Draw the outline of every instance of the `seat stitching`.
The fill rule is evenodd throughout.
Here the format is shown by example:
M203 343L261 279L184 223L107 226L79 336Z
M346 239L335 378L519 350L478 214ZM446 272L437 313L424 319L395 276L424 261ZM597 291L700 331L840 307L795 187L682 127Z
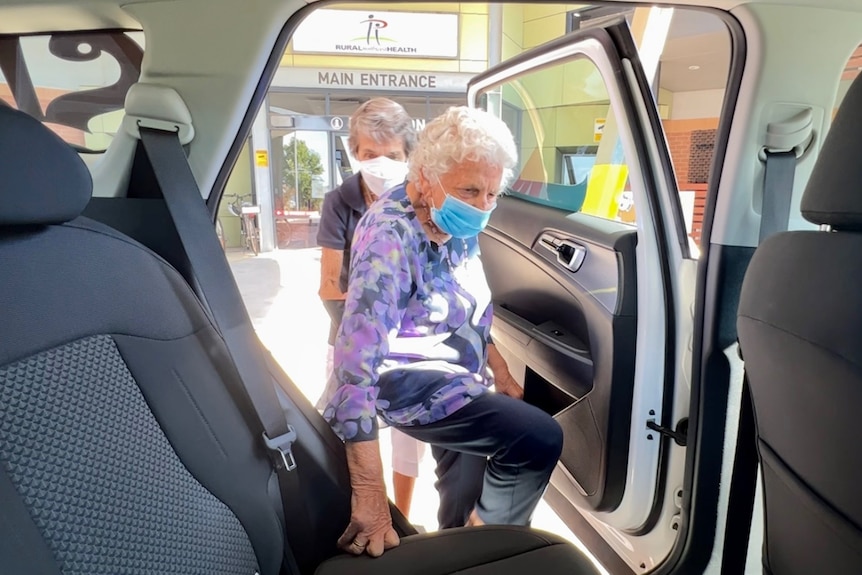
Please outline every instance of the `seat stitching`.
M189 390L187 385L177 369L173 368L172 373L181 385L182 390L189 400L202 421L207 432L211 439L215 442L224 458L227 459L228 455L221 442L215 434L208 420L205 416L198 403Z
M739 314L738 317L747 319L769 327L809 344L827 354L843 361L857 368L862 369L862 365L838 352L824 346L801 335L762 319L745 314Z
M468 573L477 567L484 567L491 566L498 563L509 560L515 557L524 556L539 552L558 546L565 545L562 543L552 543L544 547L527 551L493 560L493 561L472 566L452 572L448 575L456 575L466 573Z

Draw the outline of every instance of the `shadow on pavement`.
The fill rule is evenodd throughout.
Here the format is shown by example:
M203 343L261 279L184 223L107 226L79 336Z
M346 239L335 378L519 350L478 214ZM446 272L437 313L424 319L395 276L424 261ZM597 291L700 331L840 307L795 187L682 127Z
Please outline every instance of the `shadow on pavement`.
M266 317L267 313L276 300L281 288L281 270L278 262L270 258L258 256L235 260L230 263L235 278L252 321L256 322Z

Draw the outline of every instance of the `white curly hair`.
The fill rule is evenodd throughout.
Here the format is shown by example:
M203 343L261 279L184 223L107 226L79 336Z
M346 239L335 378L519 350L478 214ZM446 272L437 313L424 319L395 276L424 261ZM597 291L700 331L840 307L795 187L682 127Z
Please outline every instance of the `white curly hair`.
M448 172L453 165L466 161L483 162L502 168L502 176L499 190L503 190L513 177L513 169L517 162L517 151L513 136L507 125L500 119L485 111L462 106L452 107L429 123L419 135L417 144L409 160L409 170L408 181L417 182L420 172L428 178L440 177Z

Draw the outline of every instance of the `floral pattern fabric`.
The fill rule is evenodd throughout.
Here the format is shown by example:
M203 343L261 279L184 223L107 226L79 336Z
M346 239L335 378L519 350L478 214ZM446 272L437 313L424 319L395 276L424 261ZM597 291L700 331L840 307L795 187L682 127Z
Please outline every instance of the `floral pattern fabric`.
M354 238L345 311L335 342L333 375L338 385L323 414L339 437L350 442L376 439L379 417L392 426L424 425L444 418L487 391L492 382L486 366L492 311L489 291L479 257L478 239L451 239L440 247L428 240L402 184L389 192L372 205L358 224Z

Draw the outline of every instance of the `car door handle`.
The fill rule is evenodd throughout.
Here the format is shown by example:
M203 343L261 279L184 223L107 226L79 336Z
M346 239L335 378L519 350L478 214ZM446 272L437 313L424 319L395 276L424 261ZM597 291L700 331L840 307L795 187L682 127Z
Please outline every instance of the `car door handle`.
M570 240L558 238L548 234L543 234L540 238L540 244L551 251L555 252L557 261L563 266L573 272L577 272L580 268L585 258L586 252L586 248Z

